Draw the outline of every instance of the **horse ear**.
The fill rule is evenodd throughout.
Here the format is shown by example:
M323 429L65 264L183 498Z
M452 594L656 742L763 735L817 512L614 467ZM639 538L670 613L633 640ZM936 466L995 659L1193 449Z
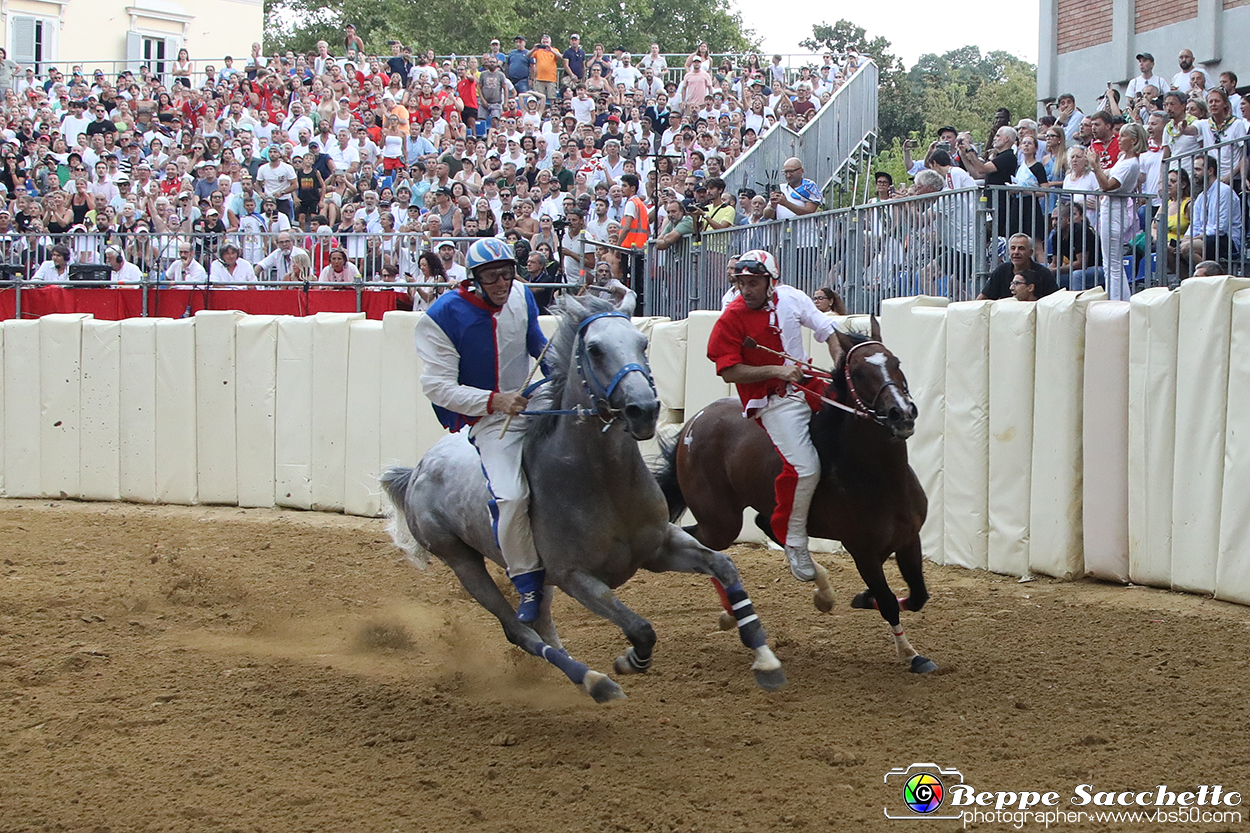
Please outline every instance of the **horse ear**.
M837 338L837 342L840 348L840 354L834 361L841 361L842 357L854 346L855 342L852 337L840 329L834 330Z
M870 333L873 340L880 342L881 340L881 332L878 318L874 315L870 315Z
M617 311L626 314L632 318L636 307L637 295L633 290L627 289L616 304Z

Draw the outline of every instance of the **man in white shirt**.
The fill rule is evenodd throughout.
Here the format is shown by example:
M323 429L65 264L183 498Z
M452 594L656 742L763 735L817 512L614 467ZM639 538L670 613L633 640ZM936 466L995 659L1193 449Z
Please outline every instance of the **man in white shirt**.
M264 195L275 200L278 209L289 216L291 212L291 195L295 192L297 185L297 176L292 166L284 162L280 148L271 147L269 163L260 167L257 172L255 179L261 185Z
M331 143L327 148L327 152L334 166L335 172L340 173L354 174L358 171L361 161L360 153L356 147L351 144L349 131L345 128L341 128L337 134L337 141Z
M85 102L72 100L68 102L69 114L64 117L61 124L61 133L68 146L72 148L76 145L79 135L83 134L93 119L84 115Z
M642 70L643 75L637 84L637 89L643 92L646 98L651 99L657 97L664 89L664 84L662 80L656 76L651 68L647 67Z
M291 260L295 255L300 254L309 255L306 251L294 245L293 238L289 230L279 233L276 239L277 248L254 265L254 270L258 280L285 280L291 271Z
M126 261L122 250L116 246L110 246L105 249L105 263L112 268L110 279L116 285L135 284L143 283L143 276L137 266Z
M36 283L61 282L69 280L69 269L70 251L64 244L56 244L50 252L50 260L43 262L31 277L30 281Z
M251 128L254 137L258 140L262 139L267 142L272 141L273 131L278 126L269 121L269 114L267 109L261 108L258 113L259 122Z
M1205 80L1205 86L1208 90L1214 85L1210 76L1203 67L1195 67L1193 53L1190 49L1186 48L1180 51L1178 58L1180 71L1174 75L1171 81L1171 88L1183 91L1190 90L1190 77L1193 71L1202 72Z
M1129 81L1126 92L1126 99L1130 101L1144 90L1145 86L1153 86L1159 93L1166 91L1169 87L1168 81L1154 72L1155 62L1152 53L1145 52L1135 55L1139 64L1140 74Z
M293 101L290 106L290 112L282 124L282 128L289 135L298 135L301 130L306 129L310 137L315 131L312 120L304 114L303 105L298 101Z
M255 283L257 279L254 266L240 257L240 247L232 240L228 240L222 244L219 253L219 257L213 260L209 273L209 283Z
M1245 147L1244 140L1247 136L1247 123L1231 111L1228 95L1222 88L1217 87L1208 91L1205 98L1211 118L1197 121L1194 126L1198 128L1203 148L1213 149L1216 144L1231 143L1211 152L1219 158L1219 180L1230 185L1235 177L1244 177Z
M575 97L570 101L570 105L577 124L590 124L595 108L595 101L589 96L585 85L578 85Z
M631 64L632 56L628 53L623 53L621 60L621 64L613 71L613 84L623 84L627 90L635 88L641 76L639 70Z
M178 246L178 258L171 263L165 272L165 278L168 282L177 283L202 284L207 283L208 278L203 266L194 260L192 246L189 241L179 241Z
M438 244L437 253L451 284L456 286L459 282L467 279L467 273L464 266L456 261L456 243L446 240Z

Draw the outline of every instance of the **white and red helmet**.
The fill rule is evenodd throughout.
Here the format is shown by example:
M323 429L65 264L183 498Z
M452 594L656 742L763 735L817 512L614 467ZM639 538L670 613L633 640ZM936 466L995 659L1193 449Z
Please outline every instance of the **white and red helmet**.
M780 276L777 260L771 253L760 249L755 249L746 252L739 257L733 267L733 275L737 276L756 275L767 275L773 280L778 280Z

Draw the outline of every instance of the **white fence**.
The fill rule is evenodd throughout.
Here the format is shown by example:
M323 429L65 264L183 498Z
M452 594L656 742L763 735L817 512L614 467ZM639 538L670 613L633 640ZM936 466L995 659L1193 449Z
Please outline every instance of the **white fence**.
M1102 290L1059 292L1033 304L920 297L884 301L881 320L885 341L900 357L921 413L909 455L931 501L923 538L926 555L936 562L1017 575L1084 576L1173 588L1250 605L1250 372L1250 333L1250 278L1190 278L1178 290L1148 289L1127 302L1108 302ZM7 496L300 508L374 516L381 510L376 474L387 463L413 464L443 433L421 392L412 332L420 313L390 312L379 322L346 312L300 318L211 311L184 320L146 319L107 322L76 314L2 323L2 488ZM695 311L686 320L638 319L651 341L650 356L668 431L729 390L705 356L708 336L719 312ZM854 315L842 325L863 332L868 319Z

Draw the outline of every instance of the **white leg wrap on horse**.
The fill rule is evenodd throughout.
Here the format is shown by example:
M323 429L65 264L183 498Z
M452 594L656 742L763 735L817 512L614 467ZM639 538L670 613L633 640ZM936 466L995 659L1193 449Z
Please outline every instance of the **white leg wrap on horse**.
M775 671L781 667L781 663L775 655L767 645L763 645L758 648L754 649L755 655L755 660L752 666L752 671Z
M913 649L900 626L896 632L891 625L891 631L895 641L897 651L899 658L909 663L913 657L917 656L918 652Z

